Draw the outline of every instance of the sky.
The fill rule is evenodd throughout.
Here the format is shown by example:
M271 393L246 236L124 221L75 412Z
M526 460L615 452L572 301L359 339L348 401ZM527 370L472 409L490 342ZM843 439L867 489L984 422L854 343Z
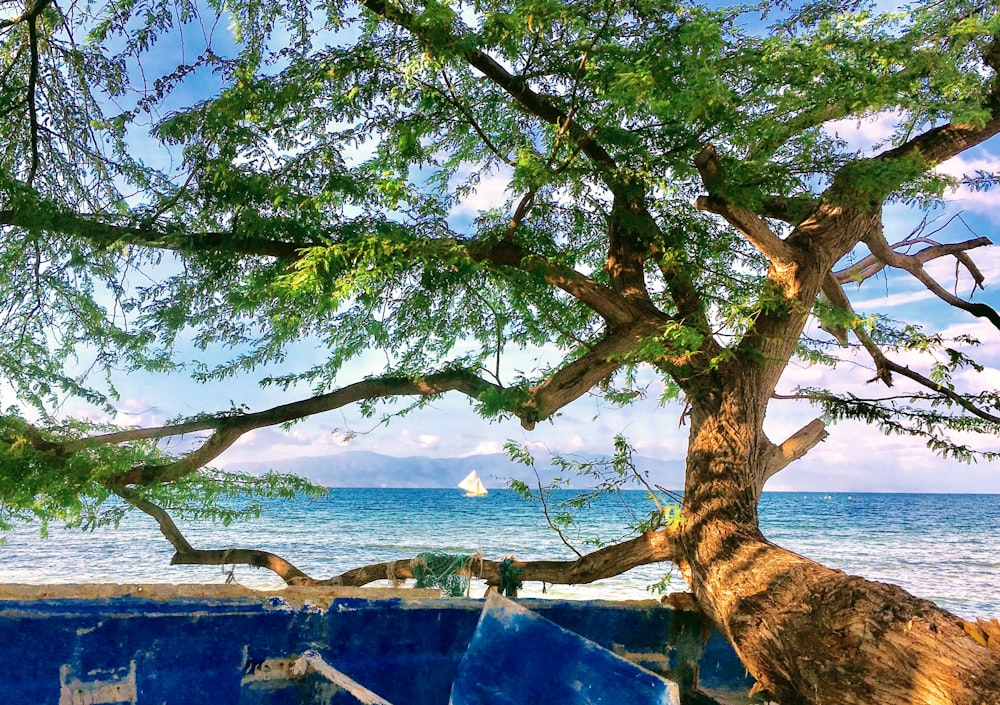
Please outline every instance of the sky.
M659 384L651 379L648 398L621 410L588 395L563 409L553 421L541 423L528 433L515 421L488 422L475 415L464 396L451 395L383 427L351 406L298 423L289 429L271 428L249 432L215 463L237 471L246 462L269 462L280 471L283 460L363 450L398 456L456 457L499 452L508 439L529 446L541 456L550 451L588 455L609 454L615 433L625 434L639 455L678 460L684 457L687 432L679 405L658 406ZM1000 492L1000 469L983 464L967 465L936 457L918 440L885 436L859 423L844 423L829 427L830 436L806 456L771 479L767 490ZM253 378L201 386L179 375L163 377L140 373L115 378L121 395L119 424L158 425L175 416L228 409L233 402L256 411L307 396L306 392L256 388ZM986 366L982 372L963 372L957 380L972 389L1000 389L1000 333L982 320L949 308L908 275L872 278L860 290L849 292L859 312L881 311L895 318L920 322L947 335L968 333L985 341L975 357ZM951 220L947 234L955 240L982 234L1000 242L1000 189L978 193L958 188L947 206L932 214L941 225L960 212L963 221ZM778 393L790 393L797 385L846 387L860 394L872 393L865 383L872 376L870 362L863 359L835 371L792 362L778 386ZM765 427L771 439L779 443L819 413L807 403L774 400ZM862 121L848 120L827 126L856 147L878 144L892 134L893 115ZM941 171L956 176L976 170L1000 172L1000 139L995 139L939 167ZM1000 307L1000 246L975 251L972 255L986 277L988 288L975 299ZM890 242L910 233L920 215L899 206L886 210L886 234ZM505 179L487 180L461 207L467 212L494 206ZM380 371L378 354L350 363L340 378L346 383ZM292 349L287 365L292 368L304 368L319 352L306 342ZM927 267L947 285L955 281L955 260L940 260ZM970 290L968 277L958 280L957 292L965 297ZM508 365L531 365L532 359L515 355ZM67 411L92 414L70 403ZM926 369L924 361L912 359L913 365ZM990 447L1000 451L1000 438Z

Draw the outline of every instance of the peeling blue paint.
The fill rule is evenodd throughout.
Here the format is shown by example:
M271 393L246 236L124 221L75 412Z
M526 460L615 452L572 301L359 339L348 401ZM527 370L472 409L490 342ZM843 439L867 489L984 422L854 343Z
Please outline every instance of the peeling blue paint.
M135 593L103 597L0 597L0 687L5 705L97 705L101 703L212 705L235 703L242 705L354 705L362 700L313 671L295 675L289 670L298 657L309 651L347 679L395 704L445 705L482 611L484 600L415 598L330 597L329 593L314 600L248 595L160 597ZM719 634L710 631L697 613L679 612L654 602L632 603L526 600L519 603L559 625L653 671L677 681L685 691L702 684L745 692L751 683L736 656ZM547 654L529 654L534 659L552 658Z

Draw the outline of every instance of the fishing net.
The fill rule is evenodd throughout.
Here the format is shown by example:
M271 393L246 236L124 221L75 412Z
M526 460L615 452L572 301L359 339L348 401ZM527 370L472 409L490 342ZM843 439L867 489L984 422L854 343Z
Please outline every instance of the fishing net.
M416 588L440 588L443 596L452 597L459 597L467 595L469 590L471 567L472 563L480 554L474 554L468 555L427 552L418 555L410 562Z

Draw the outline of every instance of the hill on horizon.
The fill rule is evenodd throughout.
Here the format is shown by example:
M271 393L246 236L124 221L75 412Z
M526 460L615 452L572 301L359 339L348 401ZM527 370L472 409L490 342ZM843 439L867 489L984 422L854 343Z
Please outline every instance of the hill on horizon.
M367 451L348 451L337 455L294 458L277 462L256 462L234 463L229 466L232 470L256 473L272 470L300 475L326 487L447 488L453 487L472 470L476 470L489 489L506 488L508 479L516 479L534 485L535 477L530 468L511 461L504 453L445 458L433 458L424 456L394 457ZM678 489L683 486L683 461L635 457L637 469L647 472L650 483L660 485L668 489ZM544 483L557 474L555 468L538 458L537 467ZM573 476L570 488L581 488L594 486L593 478Z

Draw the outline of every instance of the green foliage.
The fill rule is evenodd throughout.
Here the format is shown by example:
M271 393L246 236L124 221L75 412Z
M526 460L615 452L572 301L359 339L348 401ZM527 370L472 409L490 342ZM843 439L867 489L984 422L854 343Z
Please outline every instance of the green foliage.
M904 12L880 12L874 2L779 2L729 7L674 0L489 0L386 3L388 20L350 2L115 0L104 4L60 3L0 31L0 378L20 405L3 416L0 437L0 521L56 519L91 527L122 516L105 482L130 468L172 461L155 441L99 446L62 456L51 447L102 429L58 419L60 404L73 395L110 410L116 394L109 377L120 371L188 371L201 381L258 375L262 383L325 392L342 385L343 366L366 356L385 361L385 373L419 377L446 370L479 375L496 383L473 401L488 419L514 413L535 422L531 393L615 334L575 288L584 276L589 291L616 286L609 257L609 222L630 228L652 301L664 325L612 359L622 370L595 387L613 403L627 404L645 393L637 371L650 364L665 376L664 399L679 398L693 359L713 336L721 343L701 369L708 376L760 351L736 351L758 322L794 319L794 302L767 277L769 261L734 228L694 206L706 188L693 162L706 144L716 145L725 175L716 195L762 215L773 196L876 210L886 201L925 206L940 200L949 181L929 173L924 156L870 161L837 136L831 121L897 115L898 130L880 149L947 121L982 126L994 108L985 98L996 78L983 64L984 51L1000 32L1000 14L993 5L960 0L915 3ZM204 472L142 490L180 515L228 521L260 511L259 498L311 490L295 480ZM938 394L901 408L891 402L829 401L830 417L865 418L889 430L923 435L937 450L972 457L942 440L946 429L989 428ZM890 349L940 348L943 342L872 316L857 318L819 303L813 312L826 327L862 330ZM607 466L562 462L561 473L582 472L610 492L636 474L623 448ZM957 344L941 351L930 375L940 389L956 392L955 371L976 364ZM641 196L643 209L612 213L611 183ZM798 351L809 361L834 363L827 342L801 339ZM510 82L492 80L472 63L486 56L511 73ZM526 350L539 358L529 369L509 370L504 355ZM298 368L289 364L289 351L299 344L317 352ZM997 175L979 172L965 182L988 190ZM670 517L634 518L636 531ZM993 409L992 397L964 397ZM25 419L45 430L40 444ZM552 523L571 528L559 509ZM770 221L781 237L789 227Z
M637 468L633 460L633 449L622 435L614 437L614 452L607 458L580 460L553 453L549 461L557 472L553 478L544 483L536 466L534 457L527 447L508 441L505 445L505 451L511 460L531 468L537 480L534 488L519 480L508 480L508 486L524 500L539 503L549 527L556 532L565 545L578 554L574 541L587 545L599 547L650 531L677 525L682 520L681 507L676 495L665 490L651 486L647 479L648 473ZM585 511L597 502L613 499L622 507L627 534L612 538L585 533ZM645 489L647 498L653 505L646 514L636 513L620 492L631 489ZM581 477L594 486L590 489L580 490L566 497L570 484ZM663 494L670 495L668 500L660 500ZM557 495L556 490L564 490Z
M8 530L14 522L38 522L42 532L46 533L51 520L88 530L107 525L117 525L133 507L122 502L107 481L135 467L165 462L170 458L152 441L136 441L115 445L94 445L70 455L39 447L37 433L21 418L10 411L0 421L0 531ZM287 499L303 495L316 497L325 493L325 489L295 476L273 472L257 475L204 468L172 482L152 485L131 490L136 496L155 502L180 519L221 521L224 525L260 516L266 499ZM51 444L117 430L109 426L73 421L63 426L41 432L41 442Z

